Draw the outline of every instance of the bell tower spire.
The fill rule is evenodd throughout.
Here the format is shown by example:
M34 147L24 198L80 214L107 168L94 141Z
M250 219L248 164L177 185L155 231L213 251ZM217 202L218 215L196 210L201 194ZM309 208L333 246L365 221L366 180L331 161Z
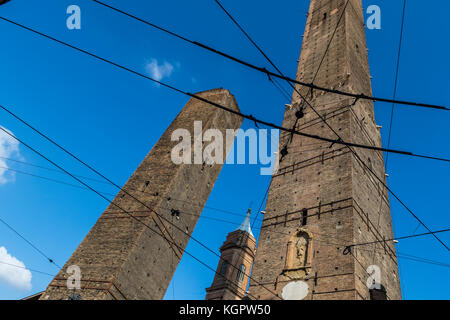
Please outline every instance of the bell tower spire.
M247 212L246 218L244 220L240 226L237 230L245 231L246 232L253 237L254 237L253 233L252 233L250 221L251 213L251 208L249 208Z

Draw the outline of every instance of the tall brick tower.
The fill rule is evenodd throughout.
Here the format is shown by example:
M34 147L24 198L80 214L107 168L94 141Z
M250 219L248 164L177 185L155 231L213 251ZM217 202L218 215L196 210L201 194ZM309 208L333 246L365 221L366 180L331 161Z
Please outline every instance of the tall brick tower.
M108 207L59 273L49 285L40 298L44 300L67 299L71 296L81 296L82 300L141 299L162 299L194 228L222 167L222 164L204 162L200 164L175 164L172 160L171 155L173 148L179 141L172 141L172 134L177 129L186 129L191 136L190 146L201 146L201 152L208 143L203 142L203 134L209 129L218 129L225 138L226 129L238 129L243 120L235 115L213 107L192 97L139 166L113 201L113 202L165 237L159 236L112 204ZM237 103L228 90L216 89L197 94L202 97L238 111ZM68 266L79 266L81 273L81 290L71 290L67 288L67 280L70 276L67 272ZM202 121L202 130L195 136L194 121ZM226 145L223 149L223 164L228 151ZM123 190L135 197L138 201L126 194ZM153 208L153 213L147 208ZM176 225L179 229L172 227Z
M350 244L374 241L392 238L393 234L387 191L347 147L283 133L280 138L281 157L279 170L272 178L252 276L258 283L251 281L249 293L261 299L280 299L258 284L262 284L285 299L366 299L383 296L372 290L367 285L385 289L387 299L401 299L400 287L395 248L393 242L353 248L344 254L344 248ZM361 0L311 0L297 74L297 80L344 91L372 95L371 84L365 36L364 19ZM350 98L297 86L298 90L344 141L376 146L381 146L380 132L376 125L372 103L365 100L356 101ZM301 131L336 139L336 135L301 98L298 93L294 92L291 105L286 109L283 126ZM382 152L352 148L378 177L385 179L384 161Z
M255 249L256 241L250 227L250 217L251 211L250 208L244 221L237 230L229 233L226 240L220 249L221 253L221 258L218 265L216 275L210 288L205 289L207 290L206 300L242 300L246 295L246 291L248 284L249 277L255 254Z

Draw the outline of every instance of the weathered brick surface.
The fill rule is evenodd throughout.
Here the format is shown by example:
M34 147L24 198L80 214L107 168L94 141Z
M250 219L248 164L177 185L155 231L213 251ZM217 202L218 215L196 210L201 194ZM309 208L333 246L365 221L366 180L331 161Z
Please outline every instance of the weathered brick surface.
M108 207L57 276L50 284L40 299L67 299L72 291L66 288L67 267L71 265L80 266L82 274L82 289L74 292L81 294L83 299L162 299L173 274L183 254L185 248L222 166L221 164L174 164L171 159L171 150L179 141L171 141L171 135L174 130L181 128L190 130L193 143L193 134L194 121L203 121L203 132L210 128L220 129L225 138L225 129L238 129L242 122L241 118L193 98L192 97L123 187L128 192L145 204L143 205L122 191L112 201L164 236L163 238L129 216L112 204ZM228 90L216 89L199 93L202 97L236 110L240 110L235 100ZM180 219L174 218L171 213L172 208L180 211ZM181 231L173 227L170 222L179 227ZM224 161L228 151L224 149ZM169 242L176 241L178 247ZM152 208L158 215L146 208Z
M401 299L397 262L393 243L382 244L353 248L352 254L344 255L343 250L349 244L387 239L393 236L388 196L386 191L346 146L336 145L308 138L282 133L280 139L280 149L287 145L289 153L280 162L280 171L272 177L261 234L258 243L252 278L281 296L282 290L287 283L294 280L305 280L309 287L308 299L370 299L366 282L369 276L366 271L369 265L378 265L381 270L381 284L386 288L389 299ZM297 74L298 80L350 92L372 95L363 19L361 0L350 0L347 8L320 68L321 60L345 6L346 0L311 0ZM300 92L344 140L367 145L381 146L380 131L376 128L372 102L358 101L352 106L354 99L297 86ZM301 227L312 233L312 257L308 275L297 279L284 276L287 243L300 226L302 208L308 209L307 225ZM297 130L334 139L338 138L310 108L303 103L299 94L294 91L292 101L294 108L286 110L283 126L291 128L296 124ZM358 155L380 178L385 179L383 153L353 148ZM251 279L249 293L261 299L279 299ZM295 108L305 106L305 116L296 123Z

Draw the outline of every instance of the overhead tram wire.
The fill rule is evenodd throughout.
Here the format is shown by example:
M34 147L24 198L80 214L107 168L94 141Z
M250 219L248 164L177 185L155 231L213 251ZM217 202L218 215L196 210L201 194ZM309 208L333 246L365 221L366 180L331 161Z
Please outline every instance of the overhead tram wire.
M349 149L363 166L389 191L416 220L430 232L432 231L425 225L423 221L414 214L406 205L388 186L373 170L373 169L369 167L353 149L349 146L347 146ZM337 133L325 119L322 115L320 115L309 103L309 105L316 114L339 139L341 139L340 135ZM440 238L433 234L437 241L441 243L449 252L450 249ZM350 0L348 0L344 9L343 15L348 4ZM339 19L335 30L337 30L339 23ZM331 38L327 48L329 47L332 40ZM326 53L328 49L324 52ZM355 102L358 100L356 98Z
M340 16L337 23L335 28L328 43L324 53L317 69L311 82L312 82L313 84L316 79L322 65L325 59L332 42L341 22L344 15L347 7L350 1L351 0L347 0Z
M421 257L411 255L400 252L396 252L398 253L398 257L402 259L431 264L446 267L450 267L450 264ZM204 216L200 216L199 218L210 219L218 222L230 224L237 226L241 224L236 222L231 221L218 219ZM325 243L329 245L333 245L342 247L346 248L346 245L342 243L331 242L328 240L322 240L316 239L317 241ZM274 234L290 236L291 234L273 230L268 229L266 231ZM363 249L359 249L372 252L373 251L381 253L385 251L380 249L372 249ZM430 235L430 233L414 236L405 236L402 238L406 239L428 235ZM329 234L324 234L316 233L317 235L321 235L330 238ZM344 241L344 239L337 238L331 237L331 238L340 241ZM252 227L252 229L261 230L261 227ZM185 214L190 214L185 211L182 212ZM384 242L381 239L379 242L380 243ZM170 208L162 208L168 210ZM191 215L197 215L192 213ZM384 241L389 241L388 239Z
M264 68L257 67L238 59L208 47L210 51L211 49L222 55L226 56L231 59L263 72L271 76L274 76L284 80L289 81L315 89L346 95L358 99L367 99L375 101L390 102L395 102L392 100L365 96L351 93L337 92L331 89L317 87L317 86L303 83L287 77L273 73ZM206 48L206 46L190 40L144 20L96 0L93 1L105 6L125 15L149 25L185 41L202 46ZM450 159L439 157L415 154L408 152L396 150L385 150L387 149L371 146L364 146L367 148L379 151L395 153L445 162L450 162ZM228 111L232 112L252 121L291 133L300 134L294 130L280 127L271 123L259 120L250 115L244 115L231 109L225 108ZM99 58L105 62L108 62L114 65L158 83L171 89L175 88L168 86L168 85L150 78L135 71L118 65L103 58ZM408 104L425 107L425 106L440 109L450 110L445 107L441 107L418 103L401 101L394 101L398 104ZM348 143L344 143L340 140L330 140L323 140L331 143L348 145L355 147L362 147L361 145ZM178 89L174 89L177 91L211 104L215 104L217 108L219 106L212 102L208 102L207 99L202 98L189 93L183 92ZM46 35L40 34L46 37L74 48L74 47L59 40L57 40ZM303 133L301 135L312 138L316 138L311 135ZM99 57L80 49L79 50L98 58ZM36 32L28 27L24 27L27 29ZM7 20L9 22L16 24L18 23Z
M332 144L345 145L360 148L384 152L388 152L410 156L414 157L418 157L436 160L450 162L450 159L417 154L410 152L379 147L348 142L346 142L341 139L332 139L298 131L293 129L286 128L267 121L258 119L251 115L244 114L219 104L197 95L184 91L166 83L158 80L134 70L87 51L57 39L21 24L0 16L0 19L32 32L83 53L121 69L129 72L158 84L169 89L179 93L201 101L223 110L260 124L294 134L309 138L316 139L328 142ZM0 105L1 108L15 117L19 120L19 118L3 106Z
M397 252L399 258L409 260L431 264L446 267L450 267L450 265L446 264L446 263L433 260L408 254ZM183 214L185 214L199 217L201 219L206 219L222 223L225 223L237 226L241 224L233 221L219 219L207 216L201 216L197 214L187 212L183 209ZM338 243L336 242L332 242L328 240L324 240L316 239L318 241L330 245L337 246L345 248L347 246L342 242ZM266 231L274 234L290 236L291 234L273 230L268 229ZM318 235L320 235L339 241L344 241L344 239L332 237L328 234L315 233ZM373 251L383 253L385 250L377 249L363 249L359 248L359 250L368 251L372 252ZM261 230L261 227L252 227L252 230ZM147 212L149 211L137 211L137 213ZM405 237L405 239L414 238L410 236ZM170 208L160 208L166 210L170 210ZM416 237L425 236L423 235L418 235ZM380 243L384 242L381 239L379 242ZM427 233L424 235L428 235L431 233ZM287 222L293 221L292 219ZM315 216L314 214L310 216Z
M450 267L450 265L441 262L428 259L407 254L401 253L399 251L399 258L423 263L446 267ZM210 217L202 216L195 214L191 214L184 211L183 210L183 214L193 215L198 216L201 218L209 219L224 223L227 223L235 225L239 225L240 224L235 222L224 220L218 219ZM29 270L33 272L39 273L53 277L54 275L44 272L37 270L14 265L6 263L0 261L0 264L10 265L10 266ZM337 245L345 247L345 245L336 243L332 243L328 241L326 241L327 244L332 245ZM270 232L278 234L286 234L277 231L267 230ZM137 211L139 214L145 211ZM136 213L134 210L130 213ZM165 209L169 210L169 208L161 208ZM144 212L150 212L149 210ZM260 229L259 227L255 229Z
M406 12L406 0L403 0L403 7L401 25L400 35L399 42L397 58L396 67L395 78L393 96L393 100L396 100L398 82L399 72L399 70L401 55L402 42L404 29L404 24ZM392 103L390 119L389 131L388 136L388 148L390 147L393 122L393 118L395 107L395 103ZM389 157L389 153L387 153L386 156L386 170L388 167Z
M194 259L217 274L218 272L202 261L184 249L179 246L176 242L168 239L162 234L155 230L150 226L133 215L111 200L106 197L89 185L75 176L59 165L34 148L29 145L14 135L10 133L4 128L0 127L0 130L9 136L23 145L28 149L35 153L42 158L47 161L60 170L64 172L78 182L83 185L96 194L105 200L109 203L116 207L131 218L144 226L151 231L160 236L166 241L176 247L181 251L187 254ZM216 253L201 242L197 240L193 237L190 238L220 258L222 260L221 256ZM279 295L275 293L271 290L263 286L264 289L273 294L282 300L283 300ZM154 210L149 209L161 218L165 219ZM258 284L260 283L256 280L251 278L251 276L246 274L251 279ZM240 269L232 264L229 265L238 270ZM174 223L172 226L178 228ZM123 192L124 190L121 188Z
M17 170L12 168L2 167L0 165L0 169L2 169L10 171L40 179L51 182L64 185L75 188L83 190L90 190L82 186L69 183L59 180L48 177L33 174L33 173ZM241 214L227 210L222 209L210 206L202 206L196 203L191 201L178 199L171 197L171 200L179 202L183 202L193 205L191 206L199 207L231 215L236 216L244 219L246 215ZM127 189L138 192L143 193L154 194L150 192L129 188ZM116 196L116 194L111 193L103 191L98 191L102 194L112 196ZM57 172L64 173L58 170ZM43 168L49 169L50 168L42 167ZM74 174L74 176L81 177ZM101 182L97 180L93 181ZM108 185L112 185L109 182ZM101 181L103 183L107 182Z
M238 22L227 10L218 0L215 0L216 3L222 10L239 29L245 36L253 45L264 57L278 72L281 76L285 76L284 75L276 66L271 60L259 46ZM259 208L252 223L252 228L253 228L260 213L270 189L271 183L271 181L269 181L268 185L263 198L262 200ZM287 83L291 86L290 87L296 90L294 86L288 81ZM272 81L272 80L269 76L269 80ZM288 98L289 102L292 99Z
M88 190L87 189L81 186L69 183L55 179L43 176L42 176L27 172L11 168L0 166L0 169L5 170L6 170L24 175L30 176L36 178L48 181L59 184L64 185L75 188L84 190ZM101 193L107 195L114 196L116 195L106 192L101 192Z
M61 171L50 168L44 166L38 165L28 162L10 158L6 157L0 156L0 159L2 159L13 162L41 169L58 173L63 174ZM79 175L75 175L77 176L84 179L89 180L100 183L105 184L109 184L106 182L98 179L94 179L92 178Z
M72 184L46 177L35 175L27 172L19 171L10 168L0 167L2 169L8 170L22 174L27 175L47 181L68 186L70 187L87 191L91 191L87 188L79 185ZM215 221L240 225L240 223L231 222L231 221L208 216L201 215L201 214L188 213L182 209L183 213L188 215L195 216L199 218L207 219ZM128 211L131 213L146 213L153 212L150 210L139 210L135 211ZM227 213L231 213L231 212L223 210L216 208L209 207L205 207L205 208L221 212ZM96 190L101 194L111 196L116 196L116 194ZM187 202L192 204L192 202L172 198L170 200ZM172 208L161 207L160 209L169 210L169 212ZM146 193L145 191L141 191L134 189L131 190L144 193ZM235 214L233 213L235 216L244 217L246 216ZM257 221L263 222L258 219Z
M396 100L398 81L399 73L399 69L401 56L402 40L403 38L404 26L406 7L406 0L403 0L403 7L401 25L400 36L398 50L396 66L395 78L393 96L393 100ZM390 147L393 122L393 118L395 107L395 103L392 103L390 119L389 131L388 136L388 148ZM386 156L386 170L388 167L389 157L389 153L387 153Z
M261 213L262 208L267 197L270 189L271 181L272 180L270 180L267 187L264 195L257 212L253 220L251 227L253 229L254 226L260 213Z
M258 123L266 125L284 131L311 138L330 142L334 144L347 145L348 147L352 146L375 150L402 154L414 156L418 156L409 152L389 150L383 148L344 142L340 139L335 140L308 134L291 129L284 128L266 121L259 120L251 115L246 115L191 93L185 92L179 89L138 72L111 61L69 44L18 23L0 16L0 19L52 40L105 62L144 78L177 92L207 103L218 108L240 116ZM97 174L106 180L113 184L113 182L75 156L66 149L56 143L50 138L4 107L0 105L1 108L43 137L52 143ZM355 156L378 181L389 190L390 193L407 209L409 213L429 231L431 231L393 191L386 185L382 179L378 177L368 165L364 163L357 153L353 149L349 148ZM447 245L440 240L435 234L434 236L449 252L450 250ZM329 124L324 120L322 116L318 114L324 123L333 130L338 137L340 137L335 130L331 128ZM115 186L120 188L116 183ZM450 161L446 159L445 161Z
M285 76L282 72L274 63L268 56L257 44L244 29L230 13L226 9L220 2L219 0L214 0L232 21L246 37L253 45L265 58L276 70L280 76L285 77ZM342 13L338 21L335 29L328 43L317 70L310 85L313 85L318 73L325 58L332 41L341 21L346 9L347 5L349 4L349 0L347 0ZM291 87L302 99L309 106L314 109L308 100L297 89L290 81L287 81ZM311 93L311 87L309 91Z
M411 255L400 252L397 252L398 258L408 260L430 264L446 267L450 267L450 265L443 262L433 260L421 257ZM318 241L325 244L337 246L345 248L347 246L342 243L332 242L328 240L323 240L315 239ZM281 232L273 230L267 229L267 233L268 232L275 234L290 236L291 234ZM359 250L368 251L372 252L373 251L380 252L378 253L382 253L385 251L380 249L376 250L370 249L365 249L359 248ZM229 221L220 221L218 222L228 223L236 225L240 224ZM325 234L315 233L318 235L327 236L325 237L330 237L329 234ZM330 238L339 241L345 241L342 239L332 237ZM260 230L262 228L255 227L254 229ZM404 239L413 238L410 236L408 236ZM417 236L423 236L422 234ZM430 233L424 234L429 235Z
M239 24L233 17L232 15L228 13L228 12L222 5L218 0L215 0L215 1L221 8L226 14L241 31L246 36L249 41L251 41L254 46L263 54L266 59L269 59L262 50L259 49L259 47L252 39L247 33ZM281 90L287 94L287 99L289 103L291 100L291 98L289 94L285 92L284 88L279 84L277 84L281 87L280 91ZM275 84L274 80L269 77L269 81L271 81L275 86ZM288 82L291 86L290 82Z
M50 178L40 176L25 172L16 170L9 168L4 168L4 169L13 171L17 172L21 174L29 175L34 177L39 178L56 183L65 185L79 189L90 191L88 188L81 186L68 183ZM207 219L220 222L234 224L239 226L239 223L232 222L227 220L206 216L198 214L188 213L184 210L183 213L189 215L199 217L197 218ZM228 211L216 208L206 207L214 210L226 213L232 213ZM98 192L104 195L117 196L114 194L108 193L106 192L100 191ZM153 212L149 210L144 211L132 211L129 213L134 213ZM161 208L161 209L170 211L171 208ZM171 198L171 200L177 201L179 199ZM192 204L192 202L181 200L178 201L188 202ZM145 193L145 191L141 191L132 189L134 190ZM238 214L233 213L236 217ZM243 215L238 215L241 217ZM2 222L0 218L1 223Z
M199 218L207 219L215 221L224 223L228 223L236 225L240 225L237 223L212 217L197 214L191 213L189 213L183 210L183 214L185 214L198 217ZM89 190L89 189L81 186L70 184L60 181L55 180L50 178L43 177L35 175L20 171L17 171L22 174L27 174L35 177L40 178L54 182L85 190ZM132 211L129 213L134 213L153 212L149 210L144 211L140 210L142 211ZM108 195L115 196L114 194L107 193L98 191L104 195ZM231 212L215 208L213 209L218 210L222 212L232 213ZM162 207L159 209L168 210L170 211L171 208L166 208ZM10 168L6 168L4 169L11 170L15 170ZM176 199L172 198L172 200L178 200ZM139 192L143 192L145 191L141 191ZM242 215L238 215L241 216L242 218Z
M421 257L411 255L400 252L396 252L399 259L411 260L413 261L425 263L445 267L450 267L450 265L443 262L433 260ZM324 240L316 239L316 241L327 244L328 245L332 245L345 248L347 246L342 243L332 242L329 240ZM365 249L358 246L358 250L367 251L371 252L375 251L379 253L385 253L385 251L381 249ZM267 228L267 232L289 236L292 234L290 234L281 232L268 229ZM410 236L405 236L404 239L406 239L428 235L431 233L425 233L427 234ZM334 239L338 241L345 241L339 238L331 237L331 239ZM324 234L316 233L317 235L321 235L330 238L328 234ZM257 229L262 229L260 228L254 228ZM380 243L382 242L384 241L380 241Z
M356 247L369 245L379 243L386 243L386 242L402 240L407 239L429 235L434 235L440 233L450 232L450 228L446 228L448 229L444 229L425 233L409 235L406 236L396 237L390 239L380 240L362 243L358 243L345 246L350 249Z
M449 268L450 266L450 264L442 262L429 259L420 257L417 257L412 255L401 253L400 252L398 253L400 258L403 259L419 262L435 265Z
M319 233L314 233L319 236L322 236L328 240L324 240L316 239L316 241L345 248L353 246L344 243L346 240L342 238L336 237L329 234ZM381 243L390 241L399 240L404 240L412 238L422 237L433 234L431 233L425 233L423 234L415 235L415 234L398 237L390 240L388 239L381 240L368 243L365 243L364 246L371 244ZM213 218L211 217L200 216L197 214L189 212L183 210L182 214L197 216L201 218L210 219L218 222L230 224L238 226L241 223L232 221ZM289 233L279 231L271 230L268 227L267 231L273 234L291 236L291 234ZM416 258L435 262L435 261L428 259L407 254L401 253L398 254L403 255L410 256ZM129 213L139 213L152 212L149 210L142 210L138 211L129 211ZM359 250L363 250L372 252L374 249L365 249L361 248L362 244L357 244ZM161 207L160 209L169 211L172 208L165 207ZM437 232L442 233L450 231L446 229L437 231ZM287 223L292 222L300 219L294 219L286 221ZM254 229L261 230L264 226L260 227L254 227ZM317 214L307 215L309 217L317 216ZM331 242L330 239L340 242ZM381 252L381 249L377 249L376 252ZM120 213L119 211L114 213Z
M29 175L33 177L40 178L44 180L65 185L79 189L86 190L90 190L82 186L72 184L46 177L39 176L34 174L22 171L18 171L12 168L0 167L7 170L11 170L25 175ZM246 215L239 214L231 211L209 206L204 206L204 208L224 213L231 214L238 217L245 217ZM229 223L238 225L241 223L236 223L228 220L224 220L212 217L199 215L200 214L189 214L197 217L202 218L214 220L221 222ZM184 202L198 207L203 207L191 201L178 199L171 197L171 200ZM266 189L264 196L259 207L258 212L262 209L262 205L263 205L268 193L268 189ZM135 189L127 188L129 190L135 191L137 192L153 194L153 193L145 191ZM150 210L139 210L135 211L129 211L133 213L138 213L151 212ZM117 196L114 194L102 191L98 191L102 194L112 196ZM254 228L256 220L261 222L263 221L255 217L251 227ZM312 214L305 217L312 217L318 214ZM169 210L172 208L161 208ZM182 207L182 209L185 214L186 212ZM288 221L293 221L292 219Z
M362 161L356 152L351 149L353 148L348 147L359 160L375 177L378 180L385 186L387 190L393 194L396 199L411 213L416 220L418 220L419 225L423 225L427 230L431 231L395 194L388 187L372 170L367 164ZM395 100L395 94L397 85L398 73L400 54L401 42L403 30L406 1L404 3L402 22L402 28L400 38L399 51L397 67L396 76L396 80L393 100ZM394 101L392 105L391 120L391 124L389 134L389 138L388 149L390 146L390 137L392 124L392 120L393 110L395 104ZM319 72L321 64L325 57L332 40L332 37L330 41L317 71L316 74ZM450 249L433 233L432 233L435 238L448 250ZM332 131L340 138L339 134L323 119L323 120ZM351 255L357 260L359 264L362 264L358 261L351 251ZM338 21L333 37L337 29L339 25ZM347 0L346 6L350 2ZM345 7L343 12L341 18L345 11ZM320 118L320 116L316 111L316 113ZM387 157L390 155L387 153ZM387 167L387 161L386 163L386 169ZM355 102L358 100L356 98Z
M290 95L282 86L282 85L277 82L276 79L273 79L269 78L269 80L280 93L281 94L285 97L288 103L289 103L291 99ZM219 4L218 5L222 7L222 6L219 2L215 1ZM101 3L99 2L99 4L103 4ZM244 32L246 31L241 30ZM231 15L230 17L232 18Z
M1 264L17 268L31 271L32 272L41 274L46 275L52 277L56 276L55 275L42 271L37 270L26 267L21 266L12 264L2 261L0 261L0 265Z
M40 249L33 243L24 236L13 227L0 217L0 222L13 232L19 237L23 240L37 252L42 256L50 263L54 265L58 268L61 269L61 267L51 258ZM0 130L5 130L1 127L0 125Z
M397 252L400 259L408 260L430 264L446 267L450 267L450 265L443 262L437 261L400 252ZM198 217L224 223L230 224L238 226L240 225L240 223L203 216ZM318 241L330 245L342 247L346 248L346 245L342 243L332 242L328 240L323 240L315 239ZM274 234L290 236L291 234L273 230L268 229L266 231ZM372 250L374 249L363 249L359 248L359 250L368 251L372 252L373 251L378 252L383 254L384 250L378 249ZM193 215L194 217L199 215L192 213L191 214L183 210L183 214ZM328 234L323 234L317 233L315 234L320 235L330 238L330 235ZM344 241L344 239L332 237L330 239L334 239L338 241ZM261 230L261 227L252 227L252 229ZM413 238L410 236L405 236L404 239ZM171 210L168 208L161 208L165 210ZM419 235L415 237L425 236L423 235ZM427 233L424 235L428 235L431 233Z
M399 70L401 55L404 28L406 11L406 0L403 0L403 8L402 12L401 25L399 37L399 41L397 57L396 66L394 86L393 93L393 100L396 100L398 82L399 74ZM391 142L391 137L393 124L393 120L395 107L395 103L392 103L390 118L388 137L387 148L390 148ZM385 171L388 172L389 157L390 153L386 153L385 162ZM406 290L407 289L403 288L402 292L406 299ZM412 233L415 234L417 229L422 225L418 222L416 230ZM401 267L399 265L399 272L402 273ZM381 202L380 204L380 211L381 209ZM380 220L380 215L379 218ZM374 255L375 257L375 252Z
M409 105L419 107L429 108L449 111L450 109L444 106L414 102L404 101L394 101L391 99L369 96L362 94L356 94L318 86L313 84L300 81L270 71L263 67L259 67L255 65L208 46L202 43L192 40L145 20L97 0L91 0L101 5L109 8L115 11L152 27L193 45L197 46L233 61L265 74L270 77L273 77L313 89L350 97L357 99L385 102L390 103L394 102L397 104ZM10 20L0 17L5 20L11 22Z
M432 231L424 224L422 220L415 215L406 205L387 185L361 158L351 147L347 145L348 148L354 155L363 166L390 192L417 221L429 231ZM226 10L222 5L221 7L232 20L246 36L251 42L263 55L276 70L282 75L282 73L266 54L263 51L251 38L243 29L237 22ZM299 91L294 88L294 89L300 96L310 107L314 112L328 127L338 138L338 139L342 141L342 139L338 133L333 129L320 113L319 114L316 110ZM322 60L324 59L333 39L333 37L337 30L344 14L348 4L350 0L347 0L343 11L338 21L332 36L328 44L323 57ZM432 235L449 251L450 251L449 247L440 239L436 235ZM320 64L316 74L316 76L320 68ZM218 3L218 0L214 0ZM358 100L356 98L355 102Z
M286 100L289 104L290 101L290 98L288 93L286 91L276 80L277 79L270 79L270 81L274 86Z
M221 3L219 0L214 0L216 3L229 18L238 28L252 44L264 57L275 69L279 74L284 77L284 75L282 72L268 56L252 38L239 23L228 11ZM261 203L260 207L254 220L251 227L253 227L256 221L256 219L259 214L263 204L268 194L270 187L271 183L270 180L263 199ZM295 91L307 102L305 98L302 95L295 87L291 82L287 81L291 88Z

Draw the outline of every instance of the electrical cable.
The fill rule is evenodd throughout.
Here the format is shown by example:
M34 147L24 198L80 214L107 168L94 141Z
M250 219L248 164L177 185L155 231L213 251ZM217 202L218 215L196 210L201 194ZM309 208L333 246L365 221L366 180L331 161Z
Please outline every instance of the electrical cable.
M410 213L421 224L429 231L432 232L396 195L390 189L373 171L359 156L348 144L347 146L349 149L360 162L374 175L376 179L380 181L393 195ZM251 38L233 17L226 10L220 3L218 0L215 0L231 19L246 36L251 42L263 55L274 68L283 76L282 72L279 69L272 61L263 51ZM321 62L317 71L316 71L314 79L317 75L321 65L329 49L334 36L338 28L347 7L349 0L346 1L343 11L337 23L330 41L329 41ZM339 140L343 140L340 136L316 110L296 88L294 89L300 96L311 108L316 114L331 130L337 136ZM436 235L432 235L449 251L450 251L449 247L440 239ZM419 156L425 158L432 158L434 157ZM357 97L354 103L359 99ZM297 121L294 126L294 128L296 127Z
M149 80L160 85L177 92L209 104L218 108L237 115L241 117L263 125L301 136L326 141L335 144L351 146L366 149L399 154L436 160L450 162L450 159L416 154L410 152L398 150L394 150L378 147L358 144L350 142L346 142L341 139L332 139L311 134L301 132L291 129L283 127L267 121L260 120L251 115L247 115L204 98L195 94L189 93L163 82L157 80L141 73L121 65L79 48L47 35L35 30L13 21L0 16L0 19L52 40L105 62ZM0 107L12 115L12 113L2 106Z
M50 163L60 170L64 172L71 177L114 206L121 210L131 218L135 220L139 223L143 225L150 230L159 235L168 242L173 245L177 247L180 251L185 253L196 260L203 265L208 268L217 273L217 271L209 266L205 263L181 247L173 241L168 239L162 234L159 233L148 225L122 208L113 201L109 199L93 188L54 162L34 148L27 144L22 140L18 138L12 134L2 127L0 127L0 130L8 135ZM222 259L221 256L198 240L191 236L190 238L215 255ZM149 208L153 212L162 219L171 222L160 215L153 209ZM279 298L283 300L280 296L269 289L265 287L265 289ZM182 231L177 225L171 225L181 231ZM232 264L229 265L238 270L238 268ZM140 202L140 201L129 194L127 194L131 197ZM251 276L246 274L251 280ZM125 192L122 188L118 187L123 191ZM141 203L148 208L146 205L141 202ZM255 279L254 281L258 283Z
M265 68L259 67L239 59L201 43L193 41L168 30L116 8L96 0L92 0L95 2L106 7L150 26L173 36L184 41L203 48L217 54L246 66L263 73L270 77L274 77L293 83L313 89L342 95L355 98L356 99L362 99L374 101L378 101L392 103L393 101L389 99L367 96L363 94L356 94L317 86L313 84L303 82L279 75L270 71ZM404 101L394 101L398 104L410 105L420 107L430 108L450 111L450 108L442 106L420 103ZM7 21L11 22L13 21L0 17L1 18Z

